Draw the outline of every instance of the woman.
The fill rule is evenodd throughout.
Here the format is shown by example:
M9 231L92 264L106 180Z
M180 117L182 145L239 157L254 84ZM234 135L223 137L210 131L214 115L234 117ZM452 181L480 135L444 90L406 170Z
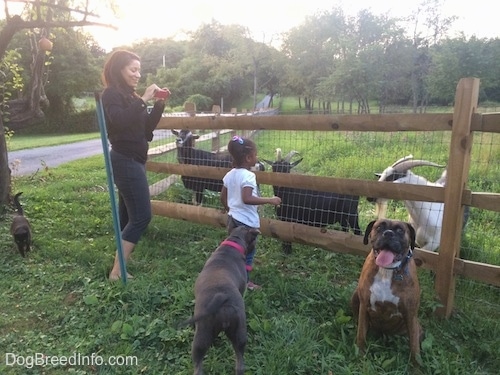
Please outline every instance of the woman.
M114 181L117 187L119 195L119 211L124 262L128 260L142 234L146 229L152 217L149 190L145 166L150 141L153 139L153 131L161 118L165 105L165 101L170 95L168 89L161 89L155 84L150 85L140 97L135 91L141 76L140 72L141 68L140 59L136 54L123 50L117 50L111 54L104 66L103 75L103 81L105 88L101 96L107 128L108 138L111 145L110 157L113 170ZM118 254L115 254L115 261L109 276L109 281L117 281L121 276ZM146 102L155 99L152 111L148 114ZM166 98L155 98L156 93L161 92L165 95L166 90ZM128 273L126 278L133 278Z

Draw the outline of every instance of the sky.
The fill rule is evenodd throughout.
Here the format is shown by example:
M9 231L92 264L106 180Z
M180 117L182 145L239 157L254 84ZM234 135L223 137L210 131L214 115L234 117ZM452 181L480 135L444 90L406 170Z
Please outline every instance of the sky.
M194 31L200 26L215 20L224 25L237 24L248 27L254 39L270 44L277 42L279 34L301 24L307 16L313 15L322 10L331 10L333 6L338 5L344 9L345 13L354 15L361 9L369 9L375 14L387 13L393 16L410 15L419 1L389 0L378 1L368 0L356 0L346 1L338 0L286 1L252 0L245 2L220 0L193 0L172 2L168 0L141 0L137 2L119 1L122 18L104 18L118 27L117 31L100 28L93 29L91 32L102 47L108 50L117 45L128 45L146 38L164 38L173 37L182 38L186 31ZM491 38L500 37L500 30L496 9L495 0L476 0L472 2L465 2L461 0L445 0L443 8L445 14L459 17L455 24L455 29L464 32L467 37L473 36Z
M410 15L420 1L390 0L377 1L369 0L316 0L286 1L252 0L244 2L221 0L178 0L174 2L170 0L140 0L138 1L117 1L121 12L117 15L112 15L101 9L96 9L100 16L98 21L115 25L119 30L114 30L102 27L86 27L85 30L91 33L102 47L108 51L117 46L129 45L147 38L174 38L183 39L187 31L194 31L202 25L215 20L223 25L236 24L247 27L255 40L276 45L279 41L279 34L301 24L307 16L313 15L323 10L329 11L335 6L341 6L346 14L354 15L361 9L369 9L375 14L387 13L393 17ZM463 31L467 37L474 35L481 38L493 38L500 37L500 29L498 22L496 0L475 0L471 3L460 0L444 0L443 12L448 16L454 15L458 17L453 30ZM91 4L102 4L98 1L91 1Z

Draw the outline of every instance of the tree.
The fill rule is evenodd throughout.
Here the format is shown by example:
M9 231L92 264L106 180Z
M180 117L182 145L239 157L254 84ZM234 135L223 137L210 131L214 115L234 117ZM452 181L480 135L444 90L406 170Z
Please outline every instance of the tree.
M429 99L429 95L428 88L426 84L431 64L431 59L430 48L438 43L446 34L446 33L457 17L445 17L443 18L440 11L443 5L443 0L423 0L417 7L414 13L409 17L408 22L413 24L413 33L412 37L413 43L413 67L411 77L412 84L413 108L415 114L417 111L424 112Z
M283 51L288 58L287 71L287 85L296 93L304 97L305 108L310 111L314 109L314 100L318 98L318 84L336 70L339 56L343 54L342 41L346 33L346 17L341 8L335 8L330 12L323 12L313 16L307 17L304 23L288 32L283 44Z
M146 39L132 46L132 50L138 54L141 58L141 74L147 75L150 74L156 74L159 69L164 68L166 69L170 68L177 67L180 62L186 55L186 43L177 41L171 38L165 39L153 38L155 39Z
M175 45L171 45L171 50L182 53L177 61L173 61L165 67L158 68L154 77L148 77L148 82L154 79L157 84L166 84L174 94L169 101L173 105L182 105L187 98L196 94L211 98L214 103L219 103L224 98L224 106L231 107L250 92L254 75L252 56L259 60L264 66L271 56L262 51L269 48L253 41L248 37L246 29L240 26L234 25L224 26L214 21L209 24L202 25L191 34L191 40L180 42L176 42L184 48L180 49ZM272 80L268 77L265 81L270 85ZM258 54L251 53L258 50Z
M500 61L500 38L496 38L485 41L484 53L485 52L484 58L487 62L487 66L481 76L477 76L481 79L481 85L483 89L487 100L500 102L500 64L497 63Z
M432 63L427 82L429 93L433 101L443 105L448 105L453 102L454 96L454 90L459 80L463 77L477 77L481 79L481 99L490 100L498 100L499 88L498 84L499 80L498 56L500 56L500 40L485 40L479 39L473 36L468 40L463 36L459 38L445 40L431 50L432 54Z
M0 32L0 61L2 61L7 51L9 44L15 35L22 30L31 30L36 37L36 41L43 37L48 36L51 28L70 28L94 25L108 27L112 26L95 21L99 17L90 11L90 1L84 2L84 8L66 6L55 0L39 0L35 1L25 0L25 11L19 15L10 16L9 4L11 0L4 0L4 7L6 19ZM3 209L8 200L11 182L11 173L8 163L8 157L3 117L5 108L7 104L11 119L22 113L23 120L27 121L41 115L40 101L45 99L45 93L43 85L44 79L43 74L45 65L44 63L47 49L43 44L33 43L33 66L29 88L21 99L16 98L12 105L4 103L4 97L1 98L3 103L0 115L0 209Z
M84 34L71 29L54 28L52 32L54 43L54 47L51 54L51 58L47 74L50 81L44 86L49 105L43 112L50 121L65 118L74 112L73 103L72 98L81 96L82 92L91 92L101 87L100 74L105 56L105 52L96 47L93 38ZM57 72L55 75L51 72Z
M391 104L398 105L407 105L411 100L411 82L410 80L413 63L412 58L412 42L406 38L397 38L388 45L386 47L379 67L380 71L379 80L380 78L380 84L377 89L377 93L376 97L379 103L379 112L382 113L386 112L387 106Z

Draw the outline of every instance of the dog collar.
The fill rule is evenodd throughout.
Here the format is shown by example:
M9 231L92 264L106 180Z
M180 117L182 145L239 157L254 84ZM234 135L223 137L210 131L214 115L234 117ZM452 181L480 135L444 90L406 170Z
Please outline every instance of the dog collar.
M222 245L226 245L234 248L243 255L245 255L245 249L239 244L233 241L227 240L226 240L221 243L221 247Z

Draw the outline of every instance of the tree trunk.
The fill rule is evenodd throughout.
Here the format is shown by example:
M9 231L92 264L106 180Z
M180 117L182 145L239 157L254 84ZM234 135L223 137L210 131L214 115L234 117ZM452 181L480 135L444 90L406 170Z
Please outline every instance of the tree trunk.
M0 115L0 212L4 212L5 208L7 204L10 191L11 181L11 172L8 163L8 157L6 140L4 127L3 122Z
M20 16L16 15L9 19L5 25L0 32L0 58L3 58L9 44L16 32L22 29L23 21Z
M2 114L0 111L0 212L4 212L5 208L8 203L11 183L11 172L8 163L8 157L6 139L4 126L2 118ZM11 18L0 31L0 60L4 57L6 51L9 44L16 32L22 28L23 21L20 16L16 15Z
M88 10L89 4L88 0L84 11L69 8L49 2L41 2L25 2L27 3L36 3L37 10L40 11L40 6L49 10L43 13L46 15L45 19L39 17L34 20L25 21L18 14L9 18L8 6L8 2L5 2L5 9L6 21L0 30L0 61L4 57L10 42L15 34L19 31L25 29L41 29L49 27L58 27L67 28L87 26L110 26L103 23L87 21L87 16L96 16ZM44 90L42 77L44 70L45 52L39 50L36 57L29 88L28 97L21 100L16 100L9 102L9 109L11 116L9 126L14 125L14 120L18 123L25 123L44 116L43 112L40 107L40 101L47 103L47 99ZM0 213L4 209L9 197L11 182L11 172L8 163L8 157L6 140L2 117L2 113L0 111ZM82 20L61 20L53 21L52 17L53 9L59 10L62 9L71 15L73 11L79 12L82 16Z

